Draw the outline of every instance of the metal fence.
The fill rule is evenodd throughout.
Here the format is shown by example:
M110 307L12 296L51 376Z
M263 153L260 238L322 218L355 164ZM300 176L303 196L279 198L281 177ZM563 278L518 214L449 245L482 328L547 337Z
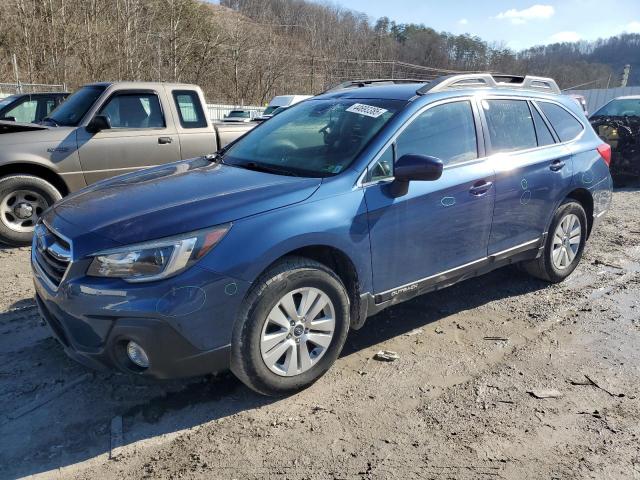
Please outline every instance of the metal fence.
M66 84L42 84L20 83L0 83L0 98L15 94L22 93L58 92L66 92Z
M220 121L233 110L239 109L254 112L258 115L262 113L265 107L255 106L239 106L220 104L207 104L208 115L211 121Z
M570 94L579 94L584 96L586 100L589 114L593 113L608 102L616 97L630 95L640 95L640 87L617 87L619 88L580 90L568 90L563 93Z

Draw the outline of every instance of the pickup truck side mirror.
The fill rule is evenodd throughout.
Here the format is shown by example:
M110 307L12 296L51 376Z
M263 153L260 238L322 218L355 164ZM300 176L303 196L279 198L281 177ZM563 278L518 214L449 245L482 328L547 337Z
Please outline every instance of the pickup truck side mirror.
M104 115L97 115L93 117L93 118L86 127L86 130L91 133L94 134L107 129L111 129L110 121L108 117Z

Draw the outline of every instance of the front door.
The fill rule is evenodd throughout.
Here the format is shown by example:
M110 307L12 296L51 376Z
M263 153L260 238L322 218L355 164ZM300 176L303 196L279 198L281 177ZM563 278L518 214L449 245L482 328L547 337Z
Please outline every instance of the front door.
M178 136L172 122L166 119L157 92L144 90L146 91L137 91L115 92L95 114L107 116L112 127L94 134L89 132L83 126L77 129L78 152L87 185L99 180L135 170L140 168L172 162L180 159L180 148Z
M494 204L493 170L485 159L475 107L469 98L429 106L415 117L387 148L371 168L365 184L365 198L367 203L372 255L373 282L375 294L384 294L417 281L486 258ZM440 158L445 165L442 177L435 181L410 181L407 193L398 195L393 187L392 171L395 160L406 154L421 154Z

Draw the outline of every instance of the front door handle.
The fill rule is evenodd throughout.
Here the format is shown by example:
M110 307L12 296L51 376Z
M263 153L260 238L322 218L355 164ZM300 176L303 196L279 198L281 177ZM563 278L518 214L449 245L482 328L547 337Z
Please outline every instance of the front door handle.
M163 144L168 144L172 143L173 140L172 137L159 137L158 139L158 143L162 145Z
M478 181L470 188L469 192L473 195L477 196L481 196L485 194L492 187L493 183L494 182L486 181Z
M553 171L558 171L562 169L566 164L564 160L560 159L555 159L551 164L549 168Z

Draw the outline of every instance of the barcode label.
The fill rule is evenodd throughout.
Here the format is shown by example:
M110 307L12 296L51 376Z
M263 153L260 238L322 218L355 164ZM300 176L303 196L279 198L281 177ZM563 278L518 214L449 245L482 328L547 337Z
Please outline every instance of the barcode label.
M388 111L382 108L364 104L357 103L346 109L347 112L355 113L363 115L374 118L376 118Z

